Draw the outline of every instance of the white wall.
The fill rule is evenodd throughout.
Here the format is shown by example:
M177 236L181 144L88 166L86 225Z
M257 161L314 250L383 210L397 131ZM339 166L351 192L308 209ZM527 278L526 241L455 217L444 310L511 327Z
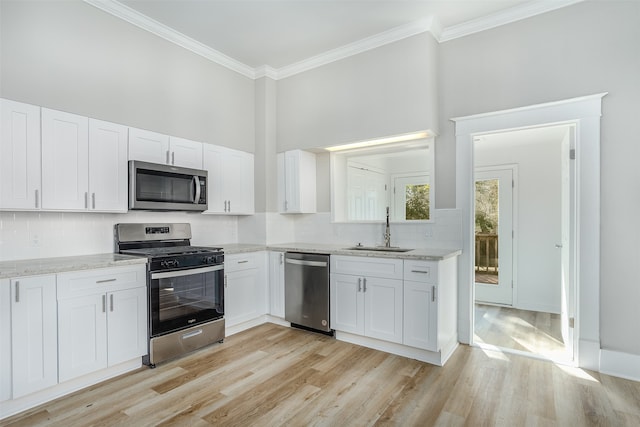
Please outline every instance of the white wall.
M313 148L427 129L437 130L438 123L437 108L437 43L429 32L418 35L295 75L278 81L277 121L278 125L278 152L297 148Z
M561 281L561 253L554 245L561 242L561 161L560 157L561 139L530 139L522 140L522 132L515 132L508 135L499 135L497 141L488 136L474 145L474 158L476 167L496 167L508 165L517 165L517 192L514 196L514 220L517 244L514 251L517 256L514 260L514 306L521 309L555 313L560 313L561 303L560 285Z
M601 134L601 246L600 285L601 290L600 319L602 348L640 355L640 344L635 325L640 324L640 292L638 266L640 259L640 223L637 219L640 208L640 169L636 166L640 155L640 146L637 142L637 122L640 115L640 49L640 2L609 1L605 2L585 2L479 33L440 44L439 92L440 136L436 142L437 162L436 168L437 206L441 208L455 206L455 139L450 118L501 110L605 92L610 93L604 98Z
M0 6L0 97L47 107L180 137L231 147L250 152L254 152L254 81L216 64L81 1L1 1Z

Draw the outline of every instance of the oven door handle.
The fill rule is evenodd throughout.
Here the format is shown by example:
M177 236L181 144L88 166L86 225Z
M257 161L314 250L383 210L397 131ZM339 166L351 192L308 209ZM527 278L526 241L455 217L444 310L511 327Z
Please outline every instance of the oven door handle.
M206 267L176 271L164 272L151 273L151 280L159 279L176 277L192 275L206 273L215 271L219 271L224 269L224 265L218 265L216 266Z
M195 193L193 203L196 204L199 202L201 193L201 188L199 176L194 175L193 178L193 182L195 186Z

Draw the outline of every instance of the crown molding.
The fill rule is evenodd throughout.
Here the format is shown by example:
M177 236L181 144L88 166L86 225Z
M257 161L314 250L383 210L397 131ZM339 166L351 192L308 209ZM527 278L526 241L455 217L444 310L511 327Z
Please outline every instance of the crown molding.
M497 13L443 29L435 16L431 16L346 45L277 69L266 65L255 68L249 66L201 43L171 28L140 13L116 0L83 0L88 4L115 16L218 64L252 79L267 77L276 80L285 78L300 73L422 33L429 32L440 43L455 39L548 12L584 1L585 0L543 0L530 2Z
M287 66L282 67L278 69L278 78L281 79L331 63L342 59L398 41L412 36L426 32L430 32L437 41L441 30L439 23L435 17L431 16L430 17L407 24L360 40L323 53Z
M124 20L138 27L186 49L209 60L252 79L255 78L256 71L251 67L224 54L201 43L159 22L154 20L115 0L84 0L86 3Z
M469 35L528 18L568 6L585 1L583 0L542 0L540 1L533 1L517 6L483 17L445 28L440 35L439 42L444 42Z

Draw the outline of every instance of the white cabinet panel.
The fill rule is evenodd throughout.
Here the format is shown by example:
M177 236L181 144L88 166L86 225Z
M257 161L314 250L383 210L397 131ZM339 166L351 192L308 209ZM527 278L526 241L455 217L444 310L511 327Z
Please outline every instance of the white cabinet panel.
M437 308L436 295L437 287L426 282L404 281L404 329L403 344L432 351L437 351Z
M64 112L42 108L42 208L56 210L83 210L89 207L88 183L88 118Z
M362 292L362 277L332 273L330 276L330 297L331 303L330 308L331 324L331 328L337 330L356 334L363 335L365 331L364 322L365 317L364 312L364 296Z
M125 126L93 119L89 119L89 186L90 200L89 209L100 211L127 212L128 207L128 193L127 142L128 130Z
M314 153L298 150L292 150L277 154L278 205L278 209L280 213L316 213L316 157Z
M270 292L269 305L269 313L274 316L284 318L285 314L284 301L285 286L284 279L284 252L269 252L269 288Z
M56 279L53 275L13 279L10 281L11 293L11 340L12 362L12 395L14 399L54 385L58 382L57 322L56 295Z
M16 102L0 98L0 209L36 209L40 208L41 174L40 107Z
M203 144L203 161L204 169L208 171L208 210L204 213L212 213L233 215L254 214L254 158L253 154L209 144Z
M169 141L169 136L150 131L133 128L129 128L129 142L128 149L129 153L128 160L137 160L154 163L163 164L168 164L170 160Z
M132 359L147 353L147 290L145 286L137 288L114 292L107 295L108 309L108 323L107 327L108 337L108 365L112 366Z
M11 299L10 282L8 279L4 280L0 279L0 402L7 400L11 398L12 378L11 343Z
M267 284L265 266L265 252L253 252L225 256L225 319L227 327L258 318L267 313Z
M364 323L365 327L364 335L370 337L392 342L401 343L403 338L403 285L402 280L392 279L383 279L369 276L363 277L363 289L365 312L365 319Z
M59 354L60 358L59 369L59 378L61 382L105 368L107 364L107 307L106 294L86 296L59 300L58 304L59 314Z
M203 169L203 143L176 137L170 137L169 139L170 157L169 162L171 165L196 169Z

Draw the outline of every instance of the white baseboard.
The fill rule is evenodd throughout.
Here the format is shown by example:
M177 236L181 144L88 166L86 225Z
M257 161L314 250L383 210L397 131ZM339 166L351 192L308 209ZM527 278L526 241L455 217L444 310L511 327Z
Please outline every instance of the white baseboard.
M600 372L600 343L596 341L581 339L578 343L578 366L582 368Z
M600 352L600 372L609 375L636 381L640 381L640 355L632 354L609 350L603 349Z

